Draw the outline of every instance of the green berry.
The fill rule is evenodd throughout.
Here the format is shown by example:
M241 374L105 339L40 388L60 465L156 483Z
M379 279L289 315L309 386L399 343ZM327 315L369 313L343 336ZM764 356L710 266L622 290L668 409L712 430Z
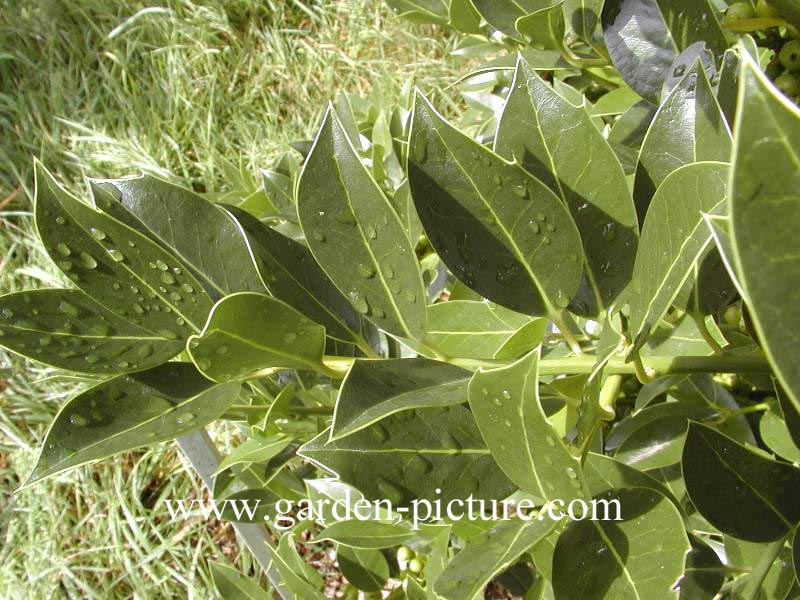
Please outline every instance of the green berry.
M758 17L763 18L776 18L780 16L776 9L771 6L766 0L758 0L756 7L756 13Z
M724 320L727 324L732 325L738 326L740 322L741 318L741 311L738 305L734 304L726 308L723 316Z
M410 560L412 556L412 552L408 547L404 546L400 546L397 550L397 559L402 561L406 561Z
M790 97L795 97L800 95L800 82L797 76L790 73L785 73L775 79L775 85L786 95Z
M423 568L422 562L419 559L415 558L408 562L407 569L411 572L417 574L421 572Z
M789 71L795 71L800 70L800 40L791 40L784 44L779 54L779 58L782 65Z
M743 20L755 18L755 12L750 4L745 2L738 2L731 5L727 10L723 19L725 23L734 23Z

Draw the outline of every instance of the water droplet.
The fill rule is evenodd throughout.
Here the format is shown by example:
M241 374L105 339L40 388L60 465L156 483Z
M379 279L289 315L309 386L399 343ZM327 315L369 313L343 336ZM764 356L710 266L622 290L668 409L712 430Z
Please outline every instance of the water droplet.
M573 467L568 467L565 469L567 476L571 479L577 479L578 475L576 471Z
M88 328L88 332L93 336L104 337L110 334L110 327L103 323L99 323L92 325Z
M369 305L365 298L357 291L351 291L349 294L349 298L354 307L358 312L362 314L366 314L369 310Z
M176 422L179 425L187 425L192 423L197 417L192 413L188 412L182 414L177 417Z
M168 269L168 265L163 261L159 259L155 263L158 270L165 271L169 270Z
M180 317L176 317L176 324L179 326L184 326L185 324L186 323L184 318L179 316Z
M493 183L497 185L501 185L502 183L502 178L498 173L497 175L496 173L492 175L492 179Z
M97 267L97 262L94 257L89 254L83 251L80 255L81 261L84 266L89 269L93 269Z
M69 424L77 426L85 426L87 423L87 419L80 415L74 414L69 417Z
M59 305L59 310L68 316L74 318L78 317L80 313L78 308L71 304L65 301L61 301Z
M313 239L319 242L324 242L326 238L325 234L321 231L317 230L313 230L312 235Z
M57 224L61 225L65 225L67 221L66 220L63 216L57 216L55 220Z
M72 268L72 262L70 261L61 261L57 263L57 265L62 271L67 272L71 270Z
M520 186L515 186L514 191L515 195L518 197L523 199L527 197L528 193L527 187L523 185L518 185Z
M502 404L501 400L498 398L493 398L493 403L497 406L501 406Z
M291 344L292 343L296 341L297 337L297 335L293 332L288 332L290 333L286 333L283 337L284 342Z
M683 76L686 70L686 65L680 64L675 67L675 68L673 72L673 76L675 77L679 77Z
M508 389L504 389L502 392L502 397L507 400L511 399L511 395Z
M603 228L602 233L602 237L603 241L608 242L614 241L616 236L615 225L614 223L607 223Z
M120 262L124 261L125 257L119 250L112 248L107 251L111 259L115 262Z
M545 454L543 458L544 462L548 465L552 465L553 463L553 461L550 455L549 454Z
M403 295L406 300L410 303L415 303L416 301L416 295L413 291L409 290L405 290Z
M538 213L536 216L536 219L541 222L545 222L547 219L546 215L542 213Z
M374 276L376 271L372 265L368 265L363 263L360 263L357 268L358 272L362 277L366 278L370 278Z
M551 223L547 223L546 228L547 231L550 232L554 232L555 230L555 225L554 225Z
M534 234L539 234L540 232L540 228L539 224L534 221L530 221L529 225Z
M160 280L164 283L170 285L175 283L175 279L173 275L168 272L163 272L160 277Z
M432 463L421 455L419 454L413 456L406 466L405 476L412 475L421 476L430 472L433 468Z
M349 209L344 209L336 214L335 219L338 222L343 224L352 226L356 224L356 220L352 213Z
M52 343L52 338L46 335L40 338L39 339L39 345L42 346L48 346Z
M547 435L546 440L549 446L554 447L556 446L556 440L552 437Z
M130 289L133 294L139 294L140 292L139 288L134 285L132 285L131 284Z
M550 245L551 241L552 240L548 237L550 236L544 236L542 242L546 245Z
M85 358L86 362L90 364L94 364L94 363L98 362L99 358L97 355L93 354L87 354Z
M373 315L378 318L384 318L385 314L384 310L376 306L373 310Z
M365 228L365 233L368 239L372 240L376 239L377 235L377 231L375 227L372 225L368 224Z
M138 348L136 353L138 357L143 359L148 357L153 354L153 347L149 345L143 345Z
M56 248L59 253L64 256L68 256L71 255L71 250L65 243L61 242L57 244Z
M93 238L97 240L102 240L106 238L106 234L103 230L96 228L92 227L91 229L90 227L90 233Z
M510 420L506 419L505 421L504 419L504 425L509 428L512 427L512 423Z
M173 291L170 295L170 299L176 302L179 302L183 300L183 297L177 292Z
M190 285L185 283L181 285L181 289L190 294L194 294L194 288Z
M391 266L387 265L384 269L384 273L387 279L393 279L395 275L393 268Z
M2 314L4 318L11 318L15 315L12 309L6 307L2 309Z
M127 369L130 365L131 364L127 361L121 361L118 363L118 367L122 369Z
M207 359L203 358L196 361L197 367L201 370L208 370L211 366L211 361Z

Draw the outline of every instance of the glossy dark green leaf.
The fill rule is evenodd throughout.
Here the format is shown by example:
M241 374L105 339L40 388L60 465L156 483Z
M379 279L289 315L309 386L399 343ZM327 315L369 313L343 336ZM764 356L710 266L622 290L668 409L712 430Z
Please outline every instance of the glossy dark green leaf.
M509 358L516 358L539 344L545 332L546 320L542 319L535 320L495 304L479 301L453 300L428 306L428 330L425 341L447 356L482 359L499 358L498 354L513 354L512 349L521 348L520 352ZM525 331L519 331L528 324L532 327L526 331L534 334L526 337Z
M717 55L721 55L728 45L712 2L708 0L606 0L602 14L604 38L614 65L628 84L644 98L657 103L664 80L668 77L678 55L696 42L705 42L708 48Z
M745 540L763 542L775 540L785 535L800 519L800 470L786 464L773 461L751 451L711 428L692 422L687 432L682 461L683 474L692 503L709 522L721 531Z
M299 453L360 490L369 499L389 499L394 506L408 506L412 500L419 498L431 500L441 498L443 503L454 498L465 499L471 494L477 499L505 498L515 488L499 468L483 441L470 411L461 405L442 408L424 408L400 412L346 437L329 442L329 432L325 431L301 448Z
M481 17L470 0L450 0L449 9L449 19L450 25L459 31L470 34L477 34L481 33L480 25L481 23Z
M113 195L138 221L138 229L167 248L187 266L215 301L227 294L244 291L263 292L264 287L249 256L247 245L238 224L224 211L196 193L149 175L136 178L94 182Z
M515 0L511 2L497 2L493 0L472 0L473 5L484 19L495 29L510 37L522 40L520 34L515 26L518 19L522 18L552 4L560 4L555 0Z
M376 550L361 549L340 545L337 550L337 561L342 575L353 585L360 590L368 593L377 592L383 589L389 576L389 567L382 553Z
M418 264L411 244L394 209L362 163L333 111L329 109L304 167L298 186L298 212L301 224L314 257L336 286L350 301L355 309L387 332L414 339L424 335L426 299Z
M222 563L213 561L209 561L212 578L217 591L224 600L270 600L271 597L268 591L262 588L254 581L237 570Z
M731 137L729 129L704 70L697 63L688 70L681 81L672 91L660 106L650 126L643 142L637 166L633 195L640 223L644 222L652 198L667 176L680 167L700 161L726 162L730 159Z
M723 112L730 127L733 128L738 100L739 74L739 53L734 49L729 49L723 54L722 65L719 72L719 79L717 87L717 97L720 107Z
M174 339L184 338L200 329L213 303L199 282L179 259L149 238L116 219L81 202L63 190L41 164L36 163L36 226L45 249L59 267L80 289L117 315L130 321L156 336Z
M425 23L446 24L448 19L448 4L446 0L387 0L387 3L395 13L403 17L416 22Z
M503 471L521 489L544 499L560 498L565 501L584 496L585 487L579 459L571 454L546 416L540 402L538 387L538 351L533 351L508 367L476 372L469 384L469 403L484 440Z
M536 10L517 19L515 23L515 28L530 45L549 50L560 50L564 45L565 25L562 7L564 0L545 0L539 2Z
M262 178L264 191L271 203L278 211L283 216L296 218L296 209L294 201L293 189L294 183L293 179L287 175L276 171L268 170L262 170ZM241 208L246 209L246 207L240 205Z
M550 187L568 208L581 234L582 244L581 260L584 264L584 279L571 307L580 314L595 315L614 300L630 279L637 244L638 226L636 213L624 173L609 144L593 124L584 108L572 105L536 74L524 60L520 59L498 127L494 148L497 153L509 159L516 159L525 169Z
M631 331L636 344L641 344L670 307L693 268L712 243L712 236L703 218L703 213L710 213L724 202L726 194L728 167L721 163L695 163L677 169L667 177L654 197L645 220L635 264L629 298Z
M418 212L432 245L449 269L461 280L484 297L519 312L557 317L560 310L566 307L577 289L581 274L581 247L579 234L566 208L548 188L517 165L507 162L447 123L424 97L417 93L410 137L409 164L409 180Z
M691 404L680 402L663 402L634 412L625 418L617 422L605 438L605 450L615 450L621 447L635 432L643 427L662 420L683 417L683 425L681 429L681 434L687 427L686 419L690 418L699 421L707 419L716 415L717 411L710 407L697 404Z
M331 282L316 262L307 247L285 236L237 208L230 208L230 212L242 227L259 273L271 295L285 302L326 328L327 335L345 342L365 345L364 338L370 326Z
M680 507L678 500L674 497L670 489L652 476L625 464L611 457L589 451L583 465L584 477L592 496L596 497L616 489L629 488L646 488L662 494L671 500L676 506Z
M794 572L792 565L791 549L783 546L769 568L761 584L756 597L760 600L787 600L787 598L796 598L796 595L790 593L795 580ZM770 556L772 552L768 544L754 543L736 539L729 536L724 536L724 548L729 564L733 567L748 571L754 571L765 556ZM735 591L741 595L751 575L746 575L736 581Z
M679 584L680 600L712 600L720 589L725 580L725 573L723 565L715 551L697 537L690 536L691 550L686 557L685 573Z
M243 292L228 296L215 305L202 332L189 338L188 351L197 368L208 378L217 381L225 381L248 376L257 371L272 368L324 370L322 361L325 345L325 331L323 327L313 322L284 302L261 294Z
M614 124L608 137L608 141L622 165L626 175L634 174L638 162L639 152L644 139L657 111L657 107L649 102L642 100L623 113Z
M69 289L46 289L18 292L0 297L0 345L19 354L46 364L75 372L109 374L148 369L165 362L179 353L183 346L182 341L149 332L129 320L110 311L79 290Z
M781 414L795 445L800 449L800 414L788 396L782 388L776 385L776 394L778 398Z
M771 84L749 56L743 56L734 153L730 213L735 265L746 293L751 316L765 352L776 371L776 375L796 407L800 410L800 358L796 336L800 322L800 259L796 232L800 224L800 184L800 150L800 111Z
M342 438L377 422L390 415L409 409L442 406L465 403L467 399L467 386L471 373L453 365L424 358L409 358L411 359L356 360L342 383L337 400L331 431L331 439Z
M556 600L596 600L618 598L659 599L678 598L678 592L673 588L684 572L684 558L690 547L681 516L677 509L667 498L651 489L631 488L602 495L597 499L619 501L622 520L585 520L570 522L558 539L553 557L553 589Z
M592 45L598 44L595 34L599 26L604 0L565 0L562 5L566 25L583 40Z
M532 516L531 520L517 519L497 525L478 538L469 541L464 549L460 551L436 580L434 586L435 593L448 600L472 600L483 597L483 591L492 578L512 565L529 549L550 533L557 523L549 518L540 520Z
M402 544L413 537L415 533L409 528L396 524L367 520L352 519L345 521L340 521L332 524L315 536L316 540L331 540L343 545L355 548L372 549L390 548Z
M793 537L792 550L793 561L796 579L799 583L800 581L800 529L797 529Z
M667 467L681 462L684 438L689 417L694 412L684 407L683 414L674 414L652 418L640 424L622 441L614 457L627 465L643 471ZM646 409L642 413L659 412L660 405ZM707 414L714 411L698 411L701 415L705 412Z
M694 319L688 314L684 314L673 323L668 323L662 320L650 334L640 352L643 357L651 356L655 357L676 356L711 356L714 351L700 332ZM707 322L707 327L718 345L724 346L728 343L716 325Z
M206 379L189 363L176 363L172 362L143 372L115 377L78 394L64 405L54 419L47 433L36 465L25 486L75 466L97 460L144 445L164 441L205 425L219 417L238 394L240 386L234 383L216 384Z

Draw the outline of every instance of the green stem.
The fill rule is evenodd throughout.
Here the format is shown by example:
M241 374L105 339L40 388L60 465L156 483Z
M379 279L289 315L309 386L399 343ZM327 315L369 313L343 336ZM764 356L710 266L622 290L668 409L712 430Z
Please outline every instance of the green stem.
M695 323L705 342L711 347L715 354L723 354L723 349L712 335L707 326L705 320L701 315L692 312L691 316Z
M743 600L757 600L763 582L770 568L778 556L785 543L786 537L784 537L767 545L763 552L762 556L749 577L742 593Z
M770 409L770 405L766 403L760 403L753 405L744 407L739 409L729 410L721 415L719 419L716 420L717 423L723 423L738 416L758 412L763 412Z
M570 349L575 355L582 355L582 350L579 343L571 330L568 321L564 318L564 314L563 310L561 314L552 316L554 324L559 330Z
M651 382L656 375L653 373L652 369L648 369L644 364L641 357L637 351L634 356L632 362L635 374L638 380L644 385Z

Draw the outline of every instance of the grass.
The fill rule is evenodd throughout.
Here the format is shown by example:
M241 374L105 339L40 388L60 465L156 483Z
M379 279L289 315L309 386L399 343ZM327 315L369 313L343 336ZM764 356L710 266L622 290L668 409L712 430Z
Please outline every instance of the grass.
M84 175L112 177L149 172L204 191L227 192L236 184L226 178L226 161L253 173L269 164L292 140L311 137L326 101L340 90L396 97L407 78L424 79L427 88L446 84L453 79L449 40L391 17L379 0L246 0L164 1L157 5L129 0L0 0L0 292L64 284L34 237L30 212L32 156L37 156L71 188L82 193ZM85 383L0 351L0 595L5 599L82 598L213 598L206 558L227 559L246 571L252 566L246 552L241 554L228 526L200 522L172 523L164 519L163 498L202 495L203 489L171 444L134 453L77 470L12 496L32 467L45 429L60 404ZM225 430L219 430L220 444L229 443Z

